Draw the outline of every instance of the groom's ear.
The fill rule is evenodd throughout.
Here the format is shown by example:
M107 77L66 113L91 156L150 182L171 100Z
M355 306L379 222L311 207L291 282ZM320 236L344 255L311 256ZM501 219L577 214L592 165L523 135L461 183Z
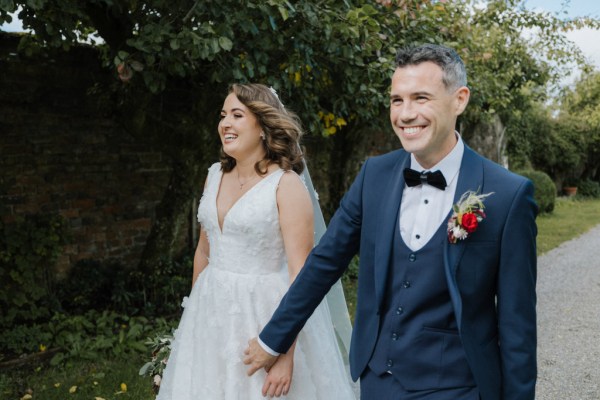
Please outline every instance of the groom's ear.
M469 101L470 97L470 90L466 86L462 86L456 90L454 94L455 114L457 116L463 113Z

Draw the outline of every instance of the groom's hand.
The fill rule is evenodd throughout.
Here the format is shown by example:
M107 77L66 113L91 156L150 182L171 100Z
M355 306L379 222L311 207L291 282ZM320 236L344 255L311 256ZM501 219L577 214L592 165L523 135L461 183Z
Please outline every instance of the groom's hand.
M262 368L264 368L268 371L275 362L277 360L277 356L274 356L265 351L260 345L257 340L257 338L252 338L254 339L249 340L247 349L244 352L245 356L243 360L244 364L249 365L250 367L247 372L248 376L254 375L253 374Z

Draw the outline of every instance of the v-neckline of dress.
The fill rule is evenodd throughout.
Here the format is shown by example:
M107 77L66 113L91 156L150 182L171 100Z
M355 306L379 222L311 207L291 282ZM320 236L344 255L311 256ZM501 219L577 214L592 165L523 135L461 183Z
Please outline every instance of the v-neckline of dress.
M282 169L279 168L265 176L258 182L249 189L239 197L225 213L222 222L219 219L219 215L218 198L220 191L224 174L222 170L219 171L220 173L217 189L214 201L215 203L215 215L220 234L222 235L224 231L225 223L230 213L238 203L257 187L273 175Z

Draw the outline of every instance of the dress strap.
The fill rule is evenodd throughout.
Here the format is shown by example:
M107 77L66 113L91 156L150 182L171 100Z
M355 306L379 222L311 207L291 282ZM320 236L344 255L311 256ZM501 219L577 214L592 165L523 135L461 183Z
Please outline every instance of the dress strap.
M219 182L220 180L220 174L222 173L221 168L221 164L218 162L213 164L209 167L208 172L206 183L206 191L215 181Z

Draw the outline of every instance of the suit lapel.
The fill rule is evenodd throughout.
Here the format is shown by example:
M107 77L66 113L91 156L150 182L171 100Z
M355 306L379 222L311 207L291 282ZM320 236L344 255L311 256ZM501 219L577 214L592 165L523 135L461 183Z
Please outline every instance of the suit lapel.
M387 186L382 194L383 201L378 216L378 224L379 228L376 234L376 245L374 261L374 276L376 300L379 309L381 309L385 293L387 276L389 268L391 264L391 252L393 243L394 231L397 226L398 216L403 190L405 186L405 181L402 173L403 169L410 166L410 157L408 153L402 153L394 167L390 173L388 180L383 183Z
M468 191L481 191L483 184L483 167L481 158L471 149L466 144L461 165L453 204L456 204L462 195ZM456 280L456 273L458 268L459 262L466 247L465 240L460 240L452 245L447 239L444 245L444 263L447 281L459 328L461 327L462 309L462 304L460 295ZM449 219L453 211L450 211L448 218Z

